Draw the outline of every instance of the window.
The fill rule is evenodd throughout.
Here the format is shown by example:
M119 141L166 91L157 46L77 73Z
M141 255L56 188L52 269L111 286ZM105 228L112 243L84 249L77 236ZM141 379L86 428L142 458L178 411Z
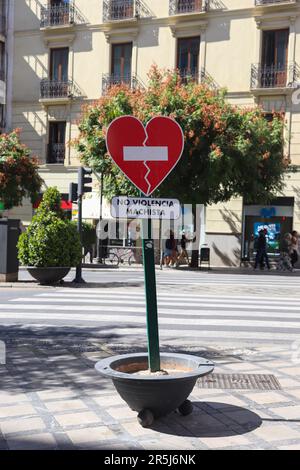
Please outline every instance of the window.
M186 13L198 11L201 11L202 7L202 0L178 0L177 8L177 12L180 13Z
M134 1L132 0L110 0L110 18L113 20L119 20L124 19L133 18L134 10Z
M199 69L199 61L200 41L200 37L194 37L192 38L186 38L178 39L177 65L177 69L178 68L182 77L185 78L189 76L196 78L198 77Z
M113 76L115 81L122 82L130 82L131 80L132 53L132 43L127 43L123 44L116 44L112 46L112 63L111 72Z
M66 126L66 122L51 122L49 125L49 143L48 148L47 163L54 164L63 164L65 157L65 146Z
M0 0L0 32L1 34L5 34L6 30L6 0Z
M50 64L50 80L61 82L68 82L68 64L69 48L60 48L58 49L51 49Z
M67 8L70 4L70 0L50 0L50 6L52 7L67 6Z
M50 0L50 24L51 26L68 24L69 23L70 15L70 1L68 0Z
M0 104L0 133L3 132L4 129L6 124L5 121L5 106L4 104Z
M5 81L5 43L1 41L0 42L0 80Z
M283 30L263 31L262 54L262 76L261 78L263 87L268 87L285 86L287 79L287 66L288 48L289 32L288 28Z

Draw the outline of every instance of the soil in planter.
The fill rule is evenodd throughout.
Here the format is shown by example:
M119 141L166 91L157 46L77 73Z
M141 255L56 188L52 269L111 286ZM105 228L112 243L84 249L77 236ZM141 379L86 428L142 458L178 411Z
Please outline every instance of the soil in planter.
M131 363L130 364L122 365L115 369L119 372L126 373L131 375L150 376L159 376L172 375L192 372L195 369L189 368L179 367L175 369L172 365L166 367L159 371L155 372L151 372L148 368L148 363Z
M155 372L151 372L150 369L146 369L148 370L141 370L133 373L132 375L149 376L158 376L173 375L178 374L185 373L189 372L189 370L185 370L171 369L162 370Z

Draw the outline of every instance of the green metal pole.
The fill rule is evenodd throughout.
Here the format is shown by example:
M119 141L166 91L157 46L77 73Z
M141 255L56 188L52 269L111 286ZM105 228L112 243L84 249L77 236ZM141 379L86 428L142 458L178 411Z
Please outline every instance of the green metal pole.
M154 245L152 237L152 232L151 219L146 219L142 221L143 231L143 239L142 243L144 268L145 286L146 301L147 321L148 354L149 368L151 372L156 372L160 370L159 334L158 324L157 300L155 266Z

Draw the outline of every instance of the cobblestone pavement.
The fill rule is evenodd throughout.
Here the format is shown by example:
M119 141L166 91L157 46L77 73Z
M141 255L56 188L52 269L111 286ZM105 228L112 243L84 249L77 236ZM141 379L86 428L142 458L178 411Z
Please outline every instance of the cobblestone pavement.
M144 429L137 423L136 416L120 398L110 381L100 376L94 368L96 361L113 354L145 350L145 338L130 323L127 317L139 322L144 308L138 296L136 306L128 308L130 288L99 289L96 294L86 288L76 294L72 289L58 289L10 292L3 289L1 293L0 323L0 449L145 449L149 450L242 449L300 449L300 343L297 339L299 316L298 301L300 297L297 280L290 281L285 277L284 287L276 276L271 282L269 276L256 278L252 281L242 277L211 277L207 283L203 275L193 286L193 276L184 285L180 275L162 276L159 290L162 306L162 318L171 318L175 296L177 304L177 330L169 330L169 322L162 324L161 350L189 353L208 358L216 364L214 374L243 374L274 375L281 388L261 389L257 386L241 389L238 384L233 388L204 388L198 382L191 396L194 406L194 413L185 418L175 413L156 421L150 429ZM213 326L208 337L204 326L198 326L199 336L196 327L181 325L182 313L188 318L198 318L204 315ZM101 323L101 316L109 315L124 322L123 332L132 329L132 336L119 334L106 323ZM90 322L89 315L95 317L95 307L103 296L98 322ZM86 323L73 319L83 304L91 306L81 313L81 317L86 317ZM196 311L202 296L206 296L206 310ZM166 296L173 282L174 299L167 301ZM237 304L241 295L245 295L245 288L247 296L239 308ZM262 295L270 299L270 306L267 300L259 304ZM87 303L87 292L96 298ZM263 325L253 328L252 319ZM188 337L179 337L185 327ZM235 327L224 326L224 318ZM1 363L6 349L6 364ZM44 313L46 319L43 325L41 318ZM225 306L219 300L224 295ZM230 341L230 327L234 341ZM136 308L136 318L131 312ZM272 326L265 327L267 320ZM232 301L231 311L228 305Z
M197 384L191 396L194 406L193 415L183 417L175 413L156 421L152 429L144 429L137 422L135 412L131 411L118 395L110 382L98 375L94 368L96 361L111 354L104 344L95 339L69 335L70 346L63 349L63 343L58 344L56 335L51 338L50 334L40 337L40 331L32 330L30 336L24 335L19 331L17 335L7 337L7 364L0 366L1 389L0 394L0 449L148 449L188 449L300 449L300 363L291 363L291 354L298 352L282 346L272 346L241 350L207 347L197 352L217 363L215 373L234 374L274 374L283 389L277 390L227 390L202 388Z

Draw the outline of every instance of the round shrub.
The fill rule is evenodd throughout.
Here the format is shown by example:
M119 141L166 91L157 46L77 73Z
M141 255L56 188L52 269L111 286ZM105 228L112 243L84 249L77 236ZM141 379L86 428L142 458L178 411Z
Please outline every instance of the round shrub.
M60 208L60 201L58 205L57 203L60 196L57 188L50 188L45 194L42 203L27 230L27 231L20 235L18 246L18 254L20 262L24 265L38 267L73 267L78 265L80 261L82 251L79 237L75 224L64 218L64 215ZM49 199L56 204L47 205Z

